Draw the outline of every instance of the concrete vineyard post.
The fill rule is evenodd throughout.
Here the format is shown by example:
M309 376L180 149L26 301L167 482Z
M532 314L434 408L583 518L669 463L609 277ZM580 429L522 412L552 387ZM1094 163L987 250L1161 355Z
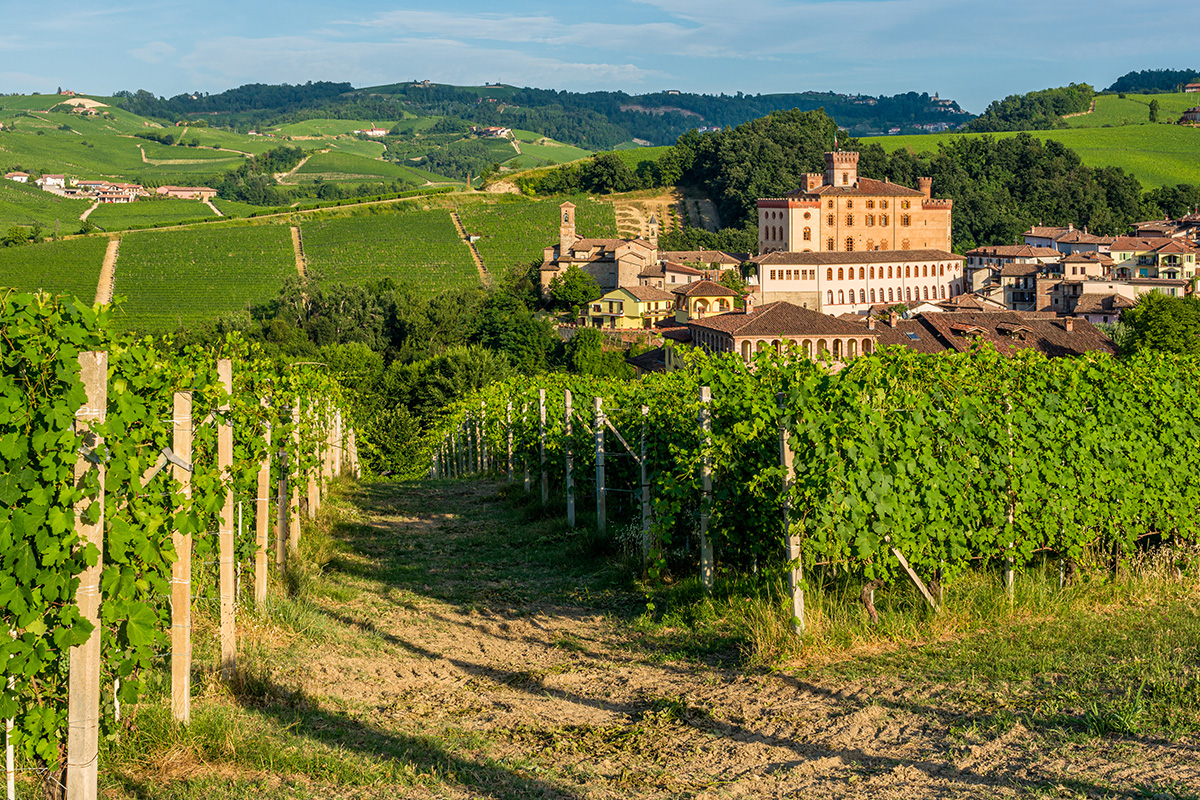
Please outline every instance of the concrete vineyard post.
M600 534L604 534L606 530L605 472L604 425L604 415L602 405L602 399L598 395L594 400L594 425L597 504L596 508L597 518L597 529Z
M318 459L317 464L307 469L307 514L310 520L316 518L320 503L320 494L318 484L318 476L321 468L320 451L320 444L318 439L316 446ZM310 400L308 408L308 415L314 427L316 427L316 418L313 405Z
M276 550L276 566L281 572L285 566L288 522L289 517L288 494L288 475L289 465L285 448L281 446L277 453L279 468L279 477L277 485L275 546Z
M648 568L651 539L650 530L651 525L650 488L647 440L646 436L649 410L648 406L641 406L642 424L640 438L640 467L642 534L642 551L643 569Z
M429 478L436 481L439 477L438 464L438 454L436 449L430 453L430 463Z
M255 586L255 602L261 605L266 600L268 568L268 539L270 506L271 440L272 429L270 423L266 422L264 427L265 449L257 478L256 507L255 519L256 529Z
M172 566L171 635L172 711L174 720L187 724L190 720L190 687L192 654L191 643L192 614L191 609L192 536L176 530L171 534L177 558ZM173 420L172 449L181 462L192 464L192 394L185 392L175 392L173 399ZM173 464L172 469L174 481L178 484L184 507L189 506L192 493L192 472L178 464Z
M361 477L361 470L358 455L355 430L351 428L348 433L348 443L352 477L357 480Z
M13 741L14 720L10 718L5 722L6 734L6 787L8 800L16 800L15 775L15 747ZM9 689L11 694L15 683L15 678L9 677Z
M236 663L235 594L235 549L233 511L233 430L229 419L231 406L229 401L233 390L232 375L232 360L221 358L218 362L218 377L226 394L219 408L222 416L218 429L218 467L222 480L226 482L225 499L220 517L219 536L220 635L222 677L227 682L232 681Z
M479 473L478 464L478 434L477 423L472 414L468 414L466 420L464 433L466 437L467 444L468 464L468 473L473 475Z
M541 482L541 498L543 506L548 503L548 479L546 459L546 389L539 389L539 417L540 421L539 438L539 455Z
M486 408L485 401L480 400L480 415L478 424L480 441L480 456L482 472L487 475L490 467L488 456L486 418Z
M713 586L713 558L711 542L709 540L709 528L712 498L711 425L711 395L709 386L700 387L700 401L699 422L702 433L701 446L701 484L702 494L699 518L699 525L701 568L701 579L706 592L711 593Z
M289 505L289 521L288 544L291 553L298 553L299 549L301 532L300 517L300 481L302 477L300 465L300 445L301 439L300 432L301 410L298 398L294 404L292 411L292 445L293 453L288 459L288 473L291 490L291 497Z
M86 392L85 405L75 413L75 431L82 436L82 452L75 465L75 485L82 486L90 474L95 475L99 487L96 497L79 499L74 508L80 548L92 544L99 552L96 564L80 573L76 601L81 617L92 624L93 630L86 641L70 648L69 659L68 729L66 776L67 800L96 800L98 789L99 725L100 703L101 637L99 610L105 522L104 505L105 468L100 457L103 441L92 432L92 424L104 422L106 416L108 354L104 352L79 353L80 377ZM95 522L90 522L88 517L94 503L100 512Z
M565 430L565 452L567 519L569 527L574 529L576 520L575 495L573 471L573 458L571 445L572 427L573 399L570 390L564 390L565 410L564 414Z
M775 396L780 412L779 429L780 462L784 472L783 483L783 525L788 562L791 566L789 573L789 587L792 603L792 624L794 633L802 636L806 631L802 565L800 561L800 540L796 535L790 519L791 507L791 489L794 473L794 453L790 444L790 432L785 424L783 412L786 405L786 394L780 393Z
M513 405L510 398L506 405L505 433L506 439L506 462L507 484L511 486L513 482L513 444L512 417Z
M335 477L341 477L343 469L344 441L344 435L342 414L340 409L335 411L334 435L333 464Z
M524 490L527 495L531 492L531 479L528 450L527 449L523 459L523 472ZM522 431L528 433L528 403L524 403L522 409Z

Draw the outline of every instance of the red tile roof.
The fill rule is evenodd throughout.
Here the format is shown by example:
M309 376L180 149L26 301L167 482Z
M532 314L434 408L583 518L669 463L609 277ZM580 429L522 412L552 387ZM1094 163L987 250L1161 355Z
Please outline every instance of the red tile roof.
M773 251L750 260L761 265L820 265L921 262L951 260L964 261L965 257L950 252L932 249L915 250L868 251L854 252L803 252Z
M688 327L724 332L736 337L759 336L828 336L869 334L864 325L843 320L781 301L761 306L748 314L743 311L736 311L688 322Z
M710 297L735 297L739 296L734 290L712 281L700 280L674 288L671 292L687 297L697 296Z

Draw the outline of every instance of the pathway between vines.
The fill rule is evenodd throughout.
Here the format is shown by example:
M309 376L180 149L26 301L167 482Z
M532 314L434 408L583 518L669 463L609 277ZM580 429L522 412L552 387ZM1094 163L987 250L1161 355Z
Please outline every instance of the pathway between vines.
M326 572L345 600L315 600L339 633L318 645L291 648L293 656L273 666L275 681L295 689L338 719L328 730L300 732L326 743L371 738L373 748L428 736L448 754L436 786L391 790L389 796L610 798L625 797L868 797L873 798L1016 797L1064 784L1084 795L1143 785L1200 785L1196 747L1135 740L1049 745L1038 733L975 709L955 708L950 685L916 693L897 678L834 686L798 672L770 673L738 666L736 652L713 657L708 663L669 658L630 627L646 600L628 590L615 572L580 554L557 520L525 523L499 497L493 484L365 485L355 495L356 511L333 531L342 546ZM429 769L429 761L413 757L414 768Z

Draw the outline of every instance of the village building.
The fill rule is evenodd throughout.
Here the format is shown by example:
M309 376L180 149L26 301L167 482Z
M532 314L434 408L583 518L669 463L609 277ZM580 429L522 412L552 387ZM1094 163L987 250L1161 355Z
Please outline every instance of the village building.
M784 302L775 302L755 309L751 303L743 310L688 321L692 344L714 354L736 353L749 362L757 351L768 348L793 351L809 359L819 358L839 360L874 351L876 338L873 323L869 328L859 323L844 320Z
M1184 90L1185 93L1196 93L1200 92L1200 83L1189 83L1185 85Z
M1114 265L1114 277L1119 279L1142 278L1191 279L1196 276L1197 262L1196 257L1200 250L1183 240L1171 237L1120 237L1113 242L1110 252Z
M726 313L733 310L738 294L730 288L709 280L700 280L672 290L674 301L674 313L673 317L675 325L684 325L691 321L705 318L709 316Z
M61 190L66 188L66 176L59 174L44 174L34 182L44 190L51 190L56 189Z
M161 186L156 189L156 194L173 198L186 199L193 199L207 201L216 197L217 191L209 187L187 187L169 185L165 186Z
M362 129L353 131L354 134L376 138L385 136L388 134L388 130L382 128L372 127L367 129Z
M857 252L877 250L951 250L952 199L932 199L932 179L918 178L919 190L859 176L857 172L859 154L855 152L831 152L825 154L826 172L804 174L800 187L780 198L758 199L759 254L775 251L800 252Z
M577 266L595 279L604 293L621 287L638 285L642 273L659 262L658 248L646 239L585 239L576 234L574 203L566 202L560 205L560 235L558 244L544 249L543 262L540 268L540 285L543 293L547 293L551 280L571 266Z
M1107 254L1096 252L1078 252L1064 257L1054 265L1050 265L1048 269L1053 270L1065 278L1069 277L1073 279L1102 279L1110 276L1115 266L1114 260Z
M660 257L664 260L693 267L701 270L718 273L728 269L737 269L750 257L745 254L733 254L717 250L696 250L692 251L660 251Z
M1078 298L1073 310L1074 314L1093 324L1119 323L1122 311L1134 306L1136 301L1117 293L1105 294L1094 293L1083 294Z
M1009 264L1047 264L1059 260L1062 254L1056 249L1025 244L1016 245L997 245L973 248L964 255L966 259L964 277L965 290L969 292L977 291L990 284L998 282L1000 269Z
M667 290L676 285L688 284L706 278L707 273L697 268L663 259L657 264L647 267L638 277L639 283L646 286Z
M6 173L5 178L12 181L20 183L28 183L31 174L23 172L16 171Z
M589 325L593 327L626 330L650 328L656 323L671 316L675 310L675 295L650 286L635 285L619 288L606 294L589 304L587 313Z
M1086 229L1077 230L1070 223L1067 227L1033 226L1023 234L1025 244L1035 247L1050 248L1066 255L1078 252L1100 252L1107 253L1115 237L1098 236L1088 233Z
M761 304L783 301L831 315L850 313L866 314L873 305L946 300L964 292L964 257L942 250L908 250L904 251L831 252L795 252L773 251L750 260L758 271L755 280Z
M1200 123L1200 106L1187 108L1181 115L1180 122L1193 124Z

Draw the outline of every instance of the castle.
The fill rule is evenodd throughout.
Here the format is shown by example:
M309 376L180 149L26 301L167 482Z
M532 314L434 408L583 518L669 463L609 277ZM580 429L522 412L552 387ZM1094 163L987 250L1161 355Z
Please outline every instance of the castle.
M800 187L781 198L758 199L759 254L775 251L802 252L837 252L911 250L951 251L951 226L952 200L931 198L932 178L918 178L919 191L888 182L857 176L859 154L855 152L826 152L825 173L805 173Z

